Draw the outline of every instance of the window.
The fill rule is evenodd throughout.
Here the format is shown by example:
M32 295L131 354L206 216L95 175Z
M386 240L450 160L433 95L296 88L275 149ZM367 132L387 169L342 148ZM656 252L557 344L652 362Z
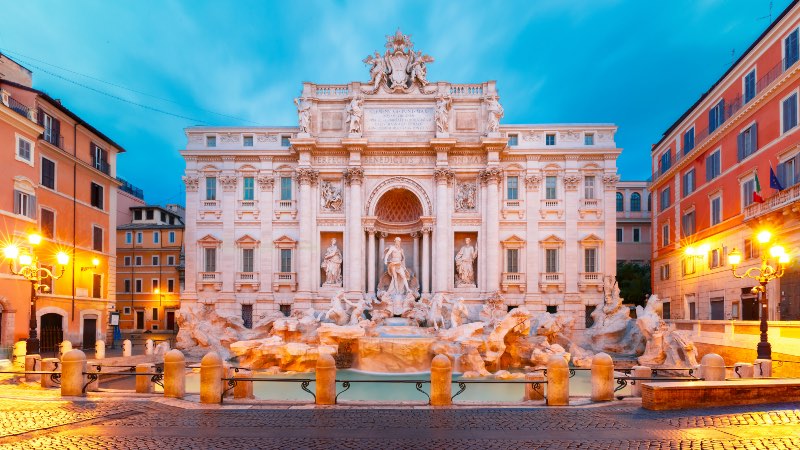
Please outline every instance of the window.
M141 232L137 232L136 240L138 244L142 244L143 242L143 233Z
M40 212L40 232L43 237L52 239L54 237L55 229L55 215L54 211L47 209L42 208Z
M616 231L616 242L623 242L623 229L621 228L617 228Z
M159 284L160 286L159 279L151 279L151 292L154 292L159 289Z
M284 147L289 147L290 145L290 136L281 136L281 146Z
M797 126L798 120L798 116L797 93L794 93L782 101L782 132L784 133Z
M243 138L243 146L246 147L253 147L253 142L254 144L253 137L254 136L249 136L245 135Z
M242 316L243 324L245 328L252 328L253 324L252 322L253 316L253 305L241 305L242 310L241 311Z
M175 231L169 231L168 236L168 243L175 243L176 236Z
M595 199L595 176L584 176L584 199Z
M132 242L132 232L128 231L125 235L125 243L127 244L131 244Z
M754 202L753 194L755 193L755 179L751 179L746 181L742 185L742 208L746 207L750 205Z
M292 249L280 249L280 256L281 272L292 272Z
M167 265L170 266L174 266L175 264L175 257L171 255L167 256Z
M160 240L160 232L158 231L154 231L153 234L153 242L154 244L158 244Z
M800 154L797 154L792 158L778 164L777 169L777 176L783 188L787 188L800 182Z
M243 200L254 200L254 177L243 177Z
M132 292L131 291L131 280L127 279L123 280L123 292L128 293Z
M641 210L641 196L638 192L634 192L631 196L630 201L630 211L635 212L640 212Z
M550 314L556 314L558 311L558 306L556 305L547 305L546 308L546 312Z
M42 157L41 160L41 185L50 189L55 189L55 162L49 159Z
M131 262L131 257L129 256L125 256L123 261L124 261L123 265L126 266L130 266Z
M784 40L784 70L785 70L792 66L797 61L800 54L800 50L798 47L798 30L794 29Z
M691 169L682 175L682 188L683 196L685 197L689 195L695 191L696 187L696 183L695 170Z
M287 317L291 314L291 305L287 304L282 304L280 305L279 306L279 311Z
M688 303L689 315L689 319L692 320L697 320L696 302L690 302Z
M154 308L156 307L152 308L152 320L158 320L158 308Z
M546 249L545 255L546 259L546 264L545 265L547 273L555 273L559 272L558 255L558 249Z
M683 236L689 236L695 234L696 230L696 216L695 211L691 211L684 214L682 218L681 224L682 232Z
M16 159L20 160L27 163L31 165L33 164L33 144L31 141L20 136L17 136L17 146Z
M160 213L160 218L161 222L166 222L167 218L166 213L162 211Z
M142 220L142 211L139 209L138 209L134 211L134 220Z
M682 259L682 271L683 275L690 275L696 273L696 261L694 256L688 256Z
M546 134L545 139L545 144L548 146L552 146L556 145L556 135L554 134Z
M168 279L167 282L167 292L172 293L176 292L175 291L175 280L173 279Z
M721 171L721 150L717 149L706 158L706 181L710 181L720 175Z
M150 265L155 266L159 266L160 260L159 256L152 256L151 260L152 264Z
M206 200L216 200L216 181L217 181L216 177L206 177Z
M584 136L584 145L591 146L589 145L594 145L594 134L592 133L586 133Z
M206 136L206 146L209 147L216 147L216 136Z
M147 209L146 212L146 219L149 220L153 220L154 218L154 211L151 209Z
M205 272L216 272L216 248L204 248L204 266Z
M758 245L750 239L745 239L744 244L744 258L748 259L760 258L760 249Z
M292 200L292 181L291 177L287 176L282 176L280 179L281 183L280 184L281 189L280 194L280 200Z
M647 202L647 211L652 211L652 194L648 193Z
M671 162L672 164L671 155L671 149L669 149L662 154L661 153L660 160L660 174L664 174L668 170L671 168Z
M511 146L517 146L518 144L518 135L516 134L509 134L508 137L508 145Z
M709 129L709 133L710 133L717 129L724 122L725 118L724 114L725 102L722 98L715 106L710 109L708 113Z
M518 180L519 180L517 176L508 176L507 179L507 200L518 200Z
M143 260L142 256L136 256L135 259L135 264L136 266L140 266L143 264Z
M660 211L663 211L671 205L671 189L669 186L661 191L660 196Z
M108 161L108 152L94 144L91 144L90 148L92 161L92 165L98 170L106 174L110 174L110 167Z
M103 187L97 184L92 182L90 185L91 195L91 204L92 206L102 210L104 206L104 196Z
M685 155L693 149L695 145L695 131L693 127L684 134L683 139L683 154Z
M242 251L242 272L254 272L254 249L250 248L243 248Z
M40 123L44 128L43 136L46 141L60 148L60 121L45 113L40 109L38 115L40 119Z
M738 134L737 139L737 153L738 161L741 161L754 153L757 149L757 124L754 123L750 126Z
M93 274L92 293L92 298L102 298L102 274Z
M743 83L744 103L747 103L755 97L756 93L756 72L753 68L743 79Z
M660 278L663 282L663 280L668 280L670 277L670 265L668 264L664 264L660 266Z
M140 279L136 279L135 282L135 292L137 293L141 293L142 291L142 280Z
M715 248L710 251L709 260L709 267L713 269L724 265L723 254L724 252L723 248Z
M710 200L711 218L711 225L713 226L719 224L722 220L721 200L722 201L720 194Z
M670 228L669 223L667 223L662 226L662 246L668 246L670 243Z
M557 194L556 189L557 177L555 176L545 176L545 191L546 199L557 199Z
M616 211L619 212L623 212L624 210L624 197L622 193L618 192L616 194Z
M584 271L588 273L593 273L597 272L597 248L585 248L584 251Z
M36 203L36 198L32 195L18 190L14 190L14 213L20 215L35 219Z
M507 259L507 272L512 273L519 273L519 249L506 249Z
M101 227L93 226L93 250L100 252L104 251L103 250L103 240L104 231Z
M637 242L637 243L641 241L641 232L640 228L633 228L632 231L632 242Z

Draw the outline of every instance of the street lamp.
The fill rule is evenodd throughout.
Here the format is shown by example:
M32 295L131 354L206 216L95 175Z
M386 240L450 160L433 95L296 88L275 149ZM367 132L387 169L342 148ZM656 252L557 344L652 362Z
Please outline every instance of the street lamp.
M771 347L767 335L768 325L767 321L768 303L766 293L766 287L769 281L782 277L785 272L785 266L790 262L790 258L781 245L773 245L768 252L764 251L766 246L772 239L772 234L765 230L758 233L756 237L761 247L760 253L762 261L760 267L752 267L740 275L736 273L737 266L741 263L742 253L735 249L728 255L728 261L731 266L733 275L737 278L750 278L755 280L760 284L752 289L761 293L760 338L757 348L757 358L771 360ZM777 260L777 269L767 261L771 257Z
M4 255L9 261L10 272L15 275L21 276L31 283L30 317L29 324L29 337L26 341L26 354L38 354L40 349L39 340L37 336L36 303L38 292L48 292L51 287L41 282L48 278L56 280L62 277L65 271L65 267L69 260L69 256L64 252L57 252L56 259L61 268L60 272L57 276L49 269L40 265L39 259L33 249L41 243L42 237L36 233L28 235L28 241L31 245L30 254L26 251L21 253L19 247L14 244L9 245L4 248Z

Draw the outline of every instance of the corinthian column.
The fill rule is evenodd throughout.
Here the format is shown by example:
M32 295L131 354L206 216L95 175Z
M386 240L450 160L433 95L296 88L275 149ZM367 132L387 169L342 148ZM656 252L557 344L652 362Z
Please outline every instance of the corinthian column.
M435 235L436 251L434 261L434 281L433 292L443 292L447 290L448 282L448 276L447 272L448 262L448 243L450 239L448 227L447 226L449 213L447 193L448 193L447 184L453 177L453 172L446 168L439 168L434 171L434 176L436 183L436 222Z
M486 268L487 273L486 284L486 290L490 292L499 290L501 261L500 262L499 249L499 183L502 176L502 170L496 167L488 168L480 173L482 182L486 184L487 206L485 215L486 223L486 257L487 261Z
M310 295L312 283L312 255L311 251L313 235L313 227L311 213L314 203L311 198L311 185L317 183L318 171L308 168L297 168L297 179L300 185L300 196L298 208L299 214L298 265L296 273L298 280L298 293L302 293Z
M421 291L424 293L431 293L430 280L430 238L431 228L425 227L421 229L422 235L422 259L421 263L422 279L421 278L422 287Z
M369 226L366 230L368 234L368 247L367 251L368 255L368 264L367 271L368 275L367 280L367 292L371 294L375 294L375 268L376 264L375 257L375 229Z
M181 301L197 299L196 288L197 290L196 282L197 276L199 255L197 245L197 225L198 209L200 198L198 193L200 178L196 173L187 171L187 175L183 177L186 187L186 205L185 214L186 220L184 240L185 244L185 278L184 289L181 293Z
M359 167L350 167L345 172L345 179L350 188L348 213L347 222L347 229L349 234L348 241L348 251L345 255L345 261L349 263L349 284L346 288L349 293L362 293L363 263L363 229L361 223L361 189L363 178L363 169Z

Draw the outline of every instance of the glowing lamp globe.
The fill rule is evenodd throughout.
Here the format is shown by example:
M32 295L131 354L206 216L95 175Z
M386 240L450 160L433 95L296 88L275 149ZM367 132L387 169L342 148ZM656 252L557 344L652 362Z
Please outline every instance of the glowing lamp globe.
M4 248L4 256L7 258L12 259L16 259L19 255L19 248L15 245L12 244Z
M771 247L769 251L770 251L770 255L773 257L779 258L785 254L785 251L783 247L778 245L774 245L776 246Z
M696 253L696 249L692 246L690 246L685 249L685 254L688 256L694 256L698 253Z
M761 243L768 243L771 239L771 234L768 230L763 230L757 234L757 240Z
M699 255L703 255L707 254L710 250L710 245L706 243L700 246L698 250L699 250Z
M93 258L92 261L92 265L96 267L100 264L98 263L100 263L98 258Z
M33 245L38 245L40 244L42 240L42 236L38 234L34 233L33 233L28 236L29 243Z
M69 262L69 257L66 253L62 251L63 252L58 252L57 256L56 254L57 262L61 265L65 265Z
M790 261L790 257L789 255L784 253L779 258L779 263L783 265L788 264Z
M19 261L21 265L26 266L31 265L33 261L33 257L31 255L27 254L23 254L19 256Z
M736 249L734 247L734 249L728 256L728 263L733 266L738 266L741 262L742 258L742 254Z

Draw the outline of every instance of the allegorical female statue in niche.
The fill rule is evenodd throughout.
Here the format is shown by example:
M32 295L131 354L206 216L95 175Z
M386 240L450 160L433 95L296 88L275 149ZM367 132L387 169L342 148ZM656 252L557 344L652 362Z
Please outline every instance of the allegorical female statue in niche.
M324 284L331 285L340 286L342 282L341 270L343 259L341 252L336 244L337 240L333 238L323 257L321 267L325 272L326 276Z

